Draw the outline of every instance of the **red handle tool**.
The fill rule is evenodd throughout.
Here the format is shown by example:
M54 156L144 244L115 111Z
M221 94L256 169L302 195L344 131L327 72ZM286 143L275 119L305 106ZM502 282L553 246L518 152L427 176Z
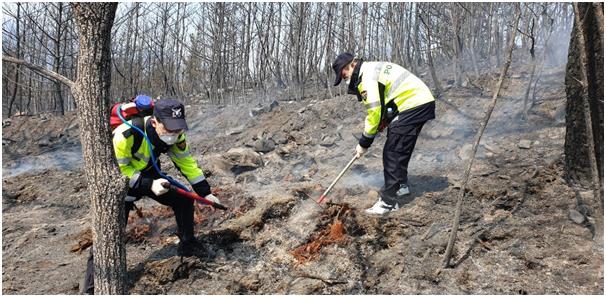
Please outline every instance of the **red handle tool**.
M229 209L225 206L219 203L217 203L202 197L193 192L189 192L184 190L169 183L163 183L162 185L170 190L177 192L180 195L190 199L199 201L203 203L211 206L217 209L225 210Z

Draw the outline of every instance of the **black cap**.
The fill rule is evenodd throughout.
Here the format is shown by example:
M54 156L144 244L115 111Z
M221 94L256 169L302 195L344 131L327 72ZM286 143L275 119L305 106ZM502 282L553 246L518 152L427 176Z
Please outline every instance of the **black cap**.
M339 85L342 79L341 74L342 69L346 66L352 61L353 61L355 57L350 53L342 53L337 56L337 57L334 62L333 61L332 67L335 72L336 77L334 85L335 86Z
M183 104L176 100L172 99L163 99L155 102L154 107L154 111L153 116L157 119L164 125L166 129L171 130L181 130L179 129L189 130L185 119L185 112Z

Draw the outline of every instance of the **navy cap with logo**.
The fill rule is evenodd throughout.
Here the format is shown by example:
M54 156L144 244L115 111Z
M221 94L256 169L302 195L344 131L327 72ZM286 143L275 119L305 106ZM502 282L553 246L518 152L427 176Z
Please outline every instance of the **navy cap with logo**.
M154 107L154 111L153 116L157 119L164 125L166 129L171 130L189 130L185 118L185 112L183 104L176 100L172 99L163 99L155 102Z
M338 55L334 62L333 61L332 67L335 72L336 77L334 85L335 86L339 85L342 79L341 74L342 71L344 67L348 65L351 61L353 61L355 57L350 53L345 52Z

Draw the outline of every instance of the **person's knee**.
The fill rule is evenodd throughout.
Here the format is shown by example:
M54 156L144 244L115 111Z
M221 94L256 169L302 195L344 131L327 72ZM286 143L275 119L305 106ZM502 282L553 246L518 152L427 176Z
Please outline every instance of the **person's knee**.
M194 207L194 203L192 200L181 198L182 200L179 201L172 206L173 210L176 212L187 211L185 212L193 211Z
M194 203L194 201L189 199L184 199L183 203L182 201L182 206L186 209L193 209Z

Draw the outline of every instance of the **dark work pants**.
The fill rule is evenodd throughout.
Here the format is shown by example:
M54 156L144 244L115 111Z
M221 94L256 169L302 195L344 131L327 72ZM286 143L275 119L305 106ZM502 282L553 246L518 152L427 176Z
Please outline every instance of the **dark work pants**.
M131 196L138 197L137 200L144 196L150 197L159 203L163 205L171 207L175 216L177 227L177 233L181 241L186 241L192 239L194 236L194 207L193 200L179 196L175 193L170 191L161 196L157 196L149 189L134 188L129 190L128 195ZM87 260L87 266L84 283L83 293L92 294L94 289L93 248L91 247L88 259ZM134 202L125 202L125 218L124 222L127 222L129 212L134 209ZM160 178L155 171L151 170L143 173L143 177L151 178L153 179Z
M388 128L387 139L384 146L383 153L384 179L385 183L380 192L382 199L387 203L393 205L396 201L396 193L399 189L401 184L406 184L408 181L408 165L418 137L425 122L421 123L403 126L391 127Z

